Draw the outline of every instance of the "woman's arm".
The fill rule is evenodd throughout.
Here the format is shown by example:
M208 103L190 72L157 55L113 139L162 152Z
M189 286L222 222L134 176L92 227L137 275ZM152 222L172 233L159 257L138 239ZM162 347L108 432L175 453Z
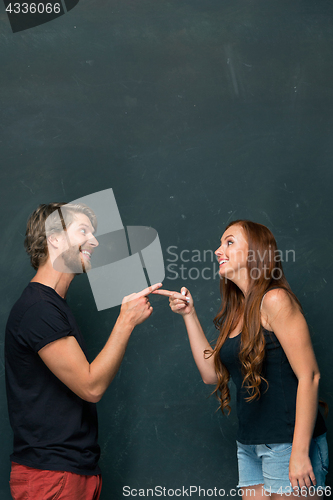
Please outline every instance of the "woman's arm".
M314 475L309 455L310 442L312 437L318 409L318 394L320 374L311 341L309 330L305 319L297 305L286 291L282 289L268 291L263 302L262 312L266 315L268 323L278 339L298 380L295 425L289 469L289 477L293 488L297 488L299 481L299 487L306 486L311 486L310 478L316 484Z
M213 350L204 333L196 313L193 303L193 299L189 291L184 286L181 290L182 293L160 289L152 292L161 295L169 296L169 304L172 311L183 316L188 335L193 356L198 369L205 384L216 384L218 379L216 373L214 363L214 356L207 357L204 353L205 349L212 354Z

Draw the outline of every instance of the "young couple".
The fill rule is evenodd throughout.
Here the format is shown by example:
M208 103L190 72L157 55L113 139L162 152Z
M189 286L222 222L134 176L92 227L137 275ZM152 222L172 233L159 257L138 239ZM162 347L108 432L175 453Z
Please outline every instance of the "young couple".
M71 281L78 273L90 271L92 255L98 243L94 235L97 225L95 214L86 205L53 203L48 205L40 205L28 220L25 245L36 273L11 310L6 327L5 348L6 382L9 417L14 436L14 448L11 458L10 488L13 499L42 500L99 500L102 484L101 472L98 465L100 450L97 440L97 419L96 406L117 373L133 329L153 314L148 295L152 293L169 296L171 310L183 316L194 358L204 382L215 385L222 411L231 409L228 382L231 376L237 389L239 487L253 489L256 497L266 496L279 497L290 496L291 489L308 488L313 499L318 497L317 489L324 488L328 464L328 454L325 423L318 407L319 371L301 306L284 277L281 262L272 262L270 249L277 250L274 236L265 226L249 221L235 221L228 225L215 253L219 262L222 306L214 321L220 333L213 349L207 341L195 311L192 297L188 289L182 288L181 293L163 290L160 283L124 298L117 321L104 347L92 363L88 363L83 337L65 298ZM250 251L256 255L265 256L249 261Z

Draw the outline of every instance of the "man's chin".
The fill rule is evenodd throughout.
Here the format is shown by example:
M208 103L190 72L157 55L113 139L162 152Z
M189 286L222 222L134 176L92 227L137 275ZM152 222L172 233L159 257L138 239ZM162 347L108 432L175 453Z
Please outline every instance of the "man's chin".
M53 263L53 268L59 272L72 274L76 275L88 272L91 268L91 263L89 259L82 255L82 254L77 247L71 247L70 249L64 252L55 259Z
M85 259L85 258L81 256L81 260L82 268L83 273L86 273L90 271L92 267L90 261L86 260Z

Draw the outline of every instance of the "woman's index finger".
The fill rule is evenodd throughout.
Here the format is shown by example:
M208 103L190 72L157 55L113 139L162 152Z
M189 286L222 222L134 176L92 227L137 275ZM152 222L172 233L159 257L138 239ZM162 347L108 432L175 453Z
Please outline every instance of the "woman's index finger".
M152 293L170 297L171 296L175 293L177 292L174 292L162 289L158 289L160 290L156 290L152 292Z
M172 296L176 299L180 299L187 302L190 300L189 298L183 295L178 292L174 291L170 291L161 289L162 290L157 290L152 293L157 294L158 294L170 297Z

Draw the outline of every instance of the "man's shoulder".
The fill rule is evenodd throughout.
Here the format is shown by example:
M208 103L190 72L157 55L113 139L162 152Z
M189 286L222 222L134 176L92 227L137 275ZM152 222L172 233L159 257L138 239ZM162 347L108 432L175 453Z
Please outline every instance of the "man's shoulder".
M34 283L34 287L30 282L24 289L19 297L14 304L11 310L11 314L16 314L20 311L24 312L34 305L47 300L47 298L40 287L38 283Z
M52 289L48 290L38 286L38 282L28 285L12 309L7 322L6 331L6 352L13 346L26 349L27 347L31 348L36 352L48 342L77 331L76 325L68 313L69 309L64 299L58 300L56 292Z
M14 324L17 326L21 323L23 319L28 318L30 322L32 319L38 321L38 318L58 316L63 316L66 304L65 300L60 297L58 298L56 292L52 289L36 282L30 282L25 288L20 296L11 309L8 319L7 326L10 326Z

